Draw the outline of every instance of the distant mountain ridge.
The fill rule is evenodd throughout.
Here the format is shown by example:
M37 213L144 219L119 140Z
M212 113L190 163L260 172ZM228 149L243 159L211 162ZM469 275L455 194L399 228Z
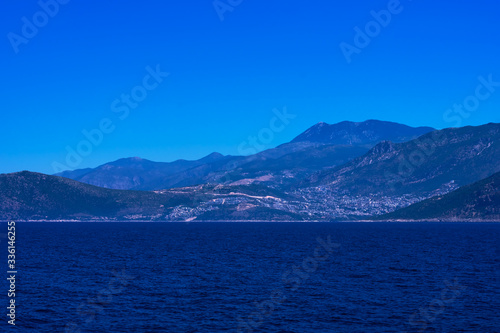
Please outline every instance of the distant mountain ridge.
M411 140L435 130L434 128L428 127L418 127L416 128L392 122L373 120L368 120L363 122L355 122L345 121L332 125L322 122L313 126L292 140L291 143L300 142L311 142L342 145L352 145L375 144L381 141L403 142Z
M218 153L213 153L198 160L191 161L185 160L178 160L171 162L154 162L149 160L136 157L119 159L119 160L102 165L94 169L88 169L67 171L55 175L60 176L101 187L115 189L129 189L140 188L156 179L183 172L184 171L205 164L226 159L228 158Z
M97 168L62 172L56 175L97 186L114 189L155 190L209 183L222 183L250 179L246 181L259 181L263 179L278 184L289 183L292 178L302 178L313 172L343 164L367 152L370 148L381 140L393 140L397 142L414 139L423 134L433 130L429 127L421 127L415 128L391 122L370 120L362 123L346 122L330 125L323 123L316 124L290 142L249 156L224 156L218 153L213 153L201 159L193 161L179 160L172 162L155 162L138 158L126 158L102 165Z

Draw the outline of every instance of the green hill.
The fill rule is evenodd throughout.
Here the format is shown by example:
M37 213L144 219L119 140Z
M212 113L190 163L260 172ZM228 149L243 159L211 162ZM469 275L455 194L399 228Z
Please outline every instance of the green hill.
M113 190L96 187L65 178L24 171L16 173L0 175L0 219L77 219L108 218L121 218L125 216L140 215L147 218L164 213L168 208L184 203L192 203L192 194L158 194L151 192Z
M460 220L475 219L500 221L500 173L497 173L492 176L478 182L461 188L443 196L439 196L428 199L391 213L380 216L376 219L383 220L406 219L416 220L435 219L440 219L451 220L455 219Z

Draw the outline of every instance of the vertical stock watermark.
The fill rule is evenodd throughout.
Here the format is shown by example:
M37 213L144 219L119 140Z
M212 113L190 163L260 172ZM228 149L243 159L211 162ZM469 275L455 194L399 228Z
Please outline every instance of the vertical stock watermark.
M75 169L82 163L84 158L89 156L95 148L102 144L105 136L111 134L116 128L116 121L108 117L104 117L99 122L98 127L88 130L84 128L81 132L84 138L73 147L68 145L65 149L67 153L64 163L55 160L52 165L55 174L70 169ZM147 98L148 94L159 86L170 73L161 71L159 63L155 68L148 66L145 69L147 73L142 79L142 83L133 87L129 93L123 93L110 104L111 111L117 116L120 121L123 121L129 117L131 110L135 109Z
M113 276L106 287L98 291L97 295L91 298L88 298L86 302L80 303L76 310L80 317L79 324L75 322L71 322L66 325L64 332L67 333L82 333L82 328L86 327L97 320L97 314L104 315L104 306L109 305L113 300L113 296L119 295L124 291L125 287L129 285L129 281L134 280L136 277L127 274L123 268L121 273L115 270L111 272Z
M445 287L441 290L439 298L432 299L426 307L421 307L411 315L408 321L409 325L415 328L419 328L418 332L424 332L431 323L432 323L445 311L446 307L451 305L462 293L462 292L468 288L459 284L457 278L455 278L453 283L446 280L444 281ZM407 333L406 330L400 333Z
M8 290L7 294L9 302L8 303L7 312L8 324L14 326L16 321L16 277L17 273L16 258L16 225L15 221L9 221L7 224L7 236L6 234L7 242L7 272Z
M386 9L378 11L372 10L370 14L373 20L368 21L361 29L358 25L353 28L355 33L352 44L343 41L339 45L341 51L345 59L349 65L352 61L353 54L360 54L362 50L369 46L373 39L379 36L383 29L388 27L394 17L402 13L404 8L400 0L390 0L387 4ZM413 0L406 0L411 1Z
M66 5L71 0L41 0L37 2L40 9L32 15L31 19L25 16L21 18L22 25L20 30L20 34L11 31L7 34L7 38L16 54L20 52L19 46L28 44L30 40L36 37L41 29L47 25L51 19L55 17L59 13L60 5Z
M282 287L274 289L271 293L269 298L261 302L253 302L256 310L244 318L240 316L236 317L238 322L237 333L248 332L252 332L257 329L263 324L265 319L270 317L276 308L280 305L285 302L288 297L286 292L294 292L298 290L301 285L309 279L311 274L317 271L319 264L329 259L334 250L340 247L340 244L332 243L331 236L329 235L324 239L318 236L317 241L319 245L314 250L313 255L303 259L301 265L293 265L292 268L284 272L281 279Z

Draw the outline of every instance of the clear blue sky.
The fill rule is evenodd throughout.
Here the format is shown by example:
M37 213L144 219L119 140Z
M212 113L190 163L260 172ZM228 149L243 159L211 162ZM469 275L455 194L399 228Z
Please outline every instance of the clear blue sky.
M466 114L448 113L453 121L444 121L445 111L475 93L481 76L500 82L500 2L493 0L459 1L401 0L399 8L385 0L306 1L231 0L219 1L217 12L212 1L71 1L60 5L53 17L39 12L41 8L37 1L6 0L0 15L1 43L2 109L0 127L0 173L24 170L53 173L53 161L66 165L67 147L75 148L85 138L81 131L98 128L102 119L110 119L114 130L106 134L78 164L76 168L91 167L123 157L138 156L157 161L171 161L179 158L196 159L215 151L225 154L238 154L238 145L268 126L274 116L273 109L284 109L296 116L264 146L271 147L286 142L317 122L335 123L343 120L362 121L368 119L389 120L415 126L432 126L438 128L500 122L500 87L483 99L474 111ZM339 44L346 42L354 47L355 27L362 29L375 18L369 12L390 9L395 12L386 26L370 32L373 37L366 47L358 48L348 64ZM169 73L158 86L153 78L147 80L147 96L123 119L122 94L130 94L133 88L142 85L149 65L154 70L159 63L160 71ZM40 26L36 32L29 29L34 20ZM145 90L139 87L135 89L136 97ZM489 92L483 88L481 97Z

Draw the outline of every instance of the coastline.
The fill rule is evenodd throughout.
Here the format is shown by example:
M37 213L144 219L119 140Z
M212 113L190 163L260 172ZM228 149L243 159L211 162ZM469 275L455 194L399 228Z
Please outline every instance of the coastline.
M11 219L7 220L0 220L0 223L7 223L12 220L21 223L42 223L46 222L51 223L122 223L190 223L500 223L500 220L482 219L409 219L387 220L372 220L368 219L364 220L338 220L326 221L322 220L298 221L270 221L248 220L231 220L227 221L221 220L209 220L205 221L201 220L183 221L163 221L141 220L72 220L68 219L46 220L36 220Z

